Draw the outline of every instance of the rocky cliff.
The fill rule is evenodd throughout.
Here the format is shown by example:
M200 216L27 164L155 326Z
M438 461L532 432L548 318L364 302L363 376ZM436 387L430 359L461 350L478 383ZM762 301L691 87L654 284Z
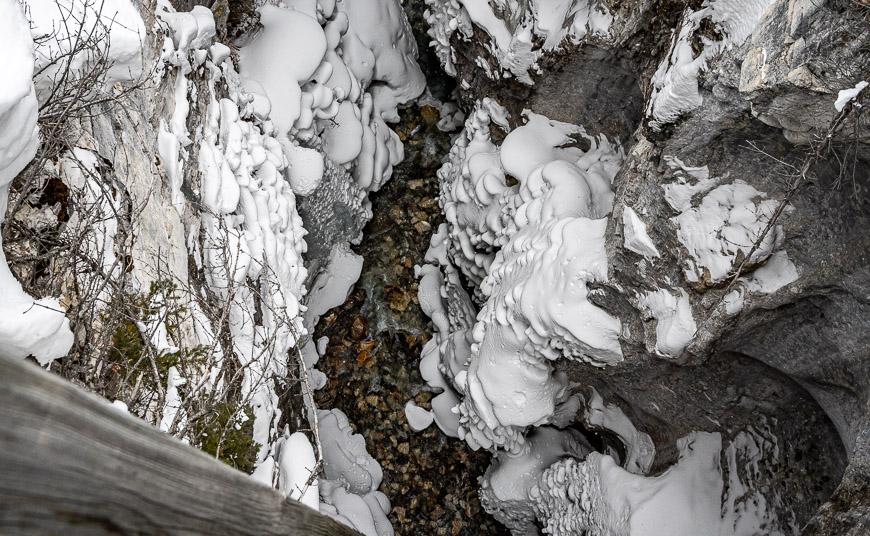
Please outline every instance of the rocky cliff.
M795 1L586 2L427 0L430 34L446 71L456 77L461 99L472 111L441 172L441 204L448 222L433 237L419 291L437 330L423 357L422 372L442 393L445 409L459 402L459 414L441 428L497 455L481 487L485 507L518 535L539 530L554 534L861 534L867 530L867 411L868 407L867 300L867 117L863 92L870 65L870 12L860 3ZM577 430L592 444L576 442Z

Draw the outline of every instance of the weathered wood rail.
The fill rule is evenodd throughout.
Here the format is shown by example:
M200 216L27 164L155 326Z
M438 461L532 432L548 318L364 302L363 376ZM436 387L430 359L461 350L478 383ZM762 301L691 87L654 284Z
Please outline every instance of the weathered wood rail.
M359 534L255 481L246 475L116 409L103 400L30 363L0 358L0 534L184 534L352 536Z

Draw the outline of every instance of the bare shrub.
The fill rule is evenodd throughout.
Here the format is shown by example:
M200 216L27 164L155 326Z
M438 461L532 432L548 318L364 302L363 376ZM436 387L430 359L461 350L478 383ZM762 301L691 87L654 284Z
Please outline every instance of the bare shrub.
M110 400L124 402L128 411L241 470L251 472L260 446L253 441L253 396L263 388L271 389L281 397L291 391L302 397L319 459L321 459L312 389L301 353L297 322L274 299L283 291L277 275L264 265L258 279L216 290L197 269L180 276L166 266L159 251L153 252L151 265L133 267L133 246L139 218L148 200L134 200L112 165L125 154L102 156L89 132L96 118L136 115L136 99L152 88L153 73L146 73L129 83L108 85L112 64L109 39L114 21L101 17L103 6L99 0L84 0L84 10L96 16L82 17L71 10L63 16L54 32L35 38L36 54L44 60L34 75L41 80L39 125L42 141L35 159L13 181L2 243L12 270L31 295L60 295L76 339L68 355L51 366L56 373ZM213 271L232 274L240 253L230 249L226 228L218 226L218 236L201 236L201 248L219 249ZM259 340L245 353L233 339L231 313L259 326ZM137 288L133 268L152 277L146 288ZM189 202L202 218L220 219L194 200ZM319 461L308 485L314 481L322 465Z

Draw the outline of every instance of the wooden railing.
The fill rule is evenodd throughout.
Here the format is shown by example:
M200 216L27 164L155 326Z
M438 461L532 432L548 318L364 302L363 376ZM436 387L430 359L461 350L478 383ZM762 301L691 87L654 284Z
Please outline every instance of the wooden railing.
M162 433L138 419L121 412L102 399L30 363L0 358L0 534L172 534L350 536L359 534L255 481L250 477Z

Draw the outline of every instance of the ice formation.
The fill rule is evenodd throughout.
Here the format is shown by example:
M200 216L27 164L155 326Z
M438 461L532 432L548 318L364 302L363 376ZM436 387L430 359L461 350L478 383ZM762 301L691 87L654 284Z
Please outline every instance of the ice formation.
M720 184L720 179L710 177L707 168L690 168L677 159L670 159L669 164L677 177L677 181L663 185L666 200L673 209L680 213L671 220L677 228L677 237L690 255L684 261L684 273L686 280L692 284L703 286L715 285L722 282L745 261L750 266L759 265L769 258L771 254L781 246L783 239L781 225L775 225L764 233L780 202L757 190L739 178L728 184ZM692 204L692 196L704 193L697 207Z
M166 391L166 395L161 420L159 426L160 430L164 432L169 432L177 421L182 402L179 392L179 387L183 386L187 381L181 375L176 367L169 367Z
M721 436L717 433L695 432L677 441L680 460L661 476L647 477L631 473L620 467L612 457L595 452L577 435L542 427L530 435L530 453L514 457L501 452L483 480L482 499L490 511L517 534L534 531L536 518L543 524L544 532L558 536L593 534L620 536L665 536L709 534L726 535L781 534L779 524L769 514L767 499L743 486L749 483L767 468L762 465L776 459L775 445L753 430L740 432L723 453ZM720 456L728 460L724 472L720 465ZM738 457L749 466L741 466L735 461ZM748 493L753 500L739 500ZM725 478L730 482L724 495ZM763 462L765 453L772 456Z
M253 114L250 96L242 91L239 77L228 58L226 46L213 43L215 28L211 12L200 5L188 13L178 13L166 2L159 3L157 14L166 35L160 58L173 80L175 102L172 119L162 122L157 144L170 185L172 205L182 213L186 202L181 189L184 176L198 177L198 183L187 185L201 204L199 238L187 244L196 265L204 269L209 290L228 304L228 324L233 343L232 351L243 367L242 397L250 402L253 412L254 441L260 446L254 478L273 486L279 481L278 454L281 435L277 427L281 413L278 407L277 383L286 376L288 351L294 346L303 330L300 314L306 271L301 257L306 248L302 222L296 211L295 197L286 178L288 165L284 152L269 123ZM197 73L207 79L205 123L196 139L185 129L186 115L197 98L188 79ZM204 345L212 346L214 335L206 329L200 332ZM183 171L187 160L195 154L197 160L190 165L196 174ZM218 84L229 87L229 97L219 98ZM255 293L245 282L254 281L260 289ZM203 371L203 379L213 377L213 371ZM199 377L184 380L202 382Z
M788 257L788 253L784 250L779 250L770 255L764 265L754 270L746 283L746 287L748 290L766 294L770 294L797 280L799 276L797 269Z
M319 411L320 431L323 451L324 477L320 483L321 511L354 528L367 536L392 536L394 532L390 523L386 516L390 509L389 499L377 489L383 477L381 466L366 452L365 441L361 435L352 433L346 415L337 408L329 411L323 410Z
M717 534L720 523L720 497L723 485L719 467L721 440L719 434L695 433L678 441L681 454L679 462L661 476L650 478L631 474L618 466L610 456L592 452L583 460L568 458L557 462L544 471L539 484L529 491L534 507L547 532L558 536L577 535L586 533L617 535L676 535Z
M615 218L612 182L623 160L622 148L604 136L527 111L513 119L494 99L477 101L439 174L445 221L433 236L419 275L419 303L437 330L421 352L421 375L438 392L427 411L409 400L404 412L413 431L436 423L445 433L496 453L480 492L486 508L515 531L531 530L539 522L552 534L751 534L777 527L770 510L778 498L758 493L754 484L778 451L775 437L753 428L726 436L696 431L678 441L680 460L660 476L648 476L656 453L652 441L610 397L571 383L556 365L563 359L601 368L624 362L622 340L636 335L602 304L616 285L608 270L608 221L615 221L624 248L643 257L647 266L677 255L691 291L723 287L744 260L749 268L724 300L727 314L736 314L751 295L773 293L798 279L777 225L755 246L779 202L740 179L728 181L666 155L674 179L661 186L673 228L653 232L658 241L669 230L685 249L673 254L654 242L645 221L656 213L619 203ZM228 337L192 301L193 339L215 353L224 339L241 366L243 397L251 403L257 455L254 477L368 535L391 535L389 500L378 489L384 474L340 409L317 412L325 478L315 480L316 450L304 434L283 429L278 393L299 352L302 369L313 367L327 344L305 338L321 314L344 301L360 273L363 259L347 247L370 214L366 194L379 190L403 156L402 144L387 124L398 120L397 108L425 90L413 38L397 0L306 0L260 6L263 29L239 50L239 73L229 48L217 42L214 17L203 5L183 14L159 0L153 30L163 37L156 78L167 101L155 136L176 229L156 229L182 239L171 274L204 273L201 295L226 305ZM434 46L447 71L456 73L454 43L485 33L489 57L476 60L491 79L513 78L530 85L539 59L573 41L607 39L615 20L604 4L591 0L426 0ZM697 11L686 11L653 81L646 113L654 130L674 121L704 102L698 80L712 59L749 40L770 0L706 0ZM0 0L0 34L6 78L0 87L0 210L6 206L10 181L35 154L37 101L52 87L55 69L46 70L33 82L32 37L16 4ZM22 291L3 260L0 270L0 354L36 357L43 365L66 352L73 339L58 299L35 300ZM644 287L627 298L643 316L647 351L668 359L680 358L696 338L695 295L669 280ZM103 24L112 66L106 82L134 80L144 72L144 22L129 0L105 1L102 14L79 12L82 26ZM82 194L89 211L111 214L118 199L95 194L100 173L97 150L76 146L55 163L59 177ZM153 408L161 429L170 433L186 423L185 391L220 388L214 367L187 375L170 366L162 406ZM83 248L105 272L113 272L117 221L108 216L95 225ZM163 320L165 295L157 291L149 304L155 312L136 325L159 354L179 351ZM36 37L55 31L56 9L87 10L80 1L28 1ZM309 246L296 203L306 197L323 238L311 247L321 249L310 273L303 261ZM574 424L619 438L625 454L595 452ZM448 131L463 119L457 107L435 102L442 114L438 127ZM57 32L55 53L68 52L73 29ZM841 91L834 105L839 111L867 85ZM132 279L142 289L149 281L137 255ZM93 59L85 54L70 58L74 72L85 69ZM718 31L719 41L698 35L705 20ZM187 128L192 113L206 118L200 126ZM315 389L325 379L310 370Z
M647 258L659 257L660 253L651 239L644 223L634 210L630 206L625 206L623 210L624 242L624 247Z
M755 294L771 294L799 279L799 274L795 265L789 258L787 252L783 249L773 253L763 265L753 270L751 274L739 278L739 285L724 297L725 309L727 314L732 315L739 313L743 308L748 295Z
M699 90L699 75L707 69L707 63L728 49L743 44L761 20L773 0L706 0L698 11L687 9L683 14L681 27L673 36L669 52L662 61L652 79L652 90L646 110L652 128L657 131L664 125L676 121L680 116L697 108L702 104L703 98ZM696 57L692 49L692 41L697 38L704 19L711 22L722 35L722 39L717 41L700 35L703 48Z
M678 237L691 256L683 273L690 282L705 281L713 284L722 281L741 259L750 253L772 216L778 204L777 200L765 199L763 194L741 180L736 180L731 184L718 186L702 198L700 206L685 211L674 219L679 228ZM781 230L775 229L765 235L749 259L750 263L757 263L769 256L781 240Z
M592 429L605 430L612 432L619 438L626 450L626 458L621 465L629 472L644 475L648 473L652 465L655 455L655 447L649 435L638 430L631 421L616 404L605 404L603 398L594 388L590 388L590 393L585 402L584 423Z
M769 513L772 503L781 500L775 493L770 499L753 489L752 484L763 472L773 470L779 456L775 440L752 428L741 431L723 448L721 435L717 433L694 432L678 440L679 461L659 476L647 477L641 466L633 465L634 471L620 466L612 456L593 451L580 433L544 427L530 433L524 452L517 455L499 451L482 481L481 498L488 511L516 534L535 532L538 522L543 525L544 533L560 536L595 534L619 536L689 536L701 534L731 535L782 534L779 522ZM599 396L593 392L589 418L594 422L610 421L628 437L641 438L618 409L602 404ZM654 452L646 451L643 458L633 460L649 467ZM646 436L643 442L653 445Z
M314 257L324 263L316 265L304 323L311 330L321 314L343 302L361 272L362 258L350 251L346 241L357 238L347 231L370 217L366 192L378 190L390 176L394 165L403 159L402 143L386 123L398 120L397 106L419 95L426 85L416 61L416 46L399 3L393 0L340 1L334 2L296 2L287 7L265 5L259 9L263 30L240 51L241 75L244 88L252 94L254 114L270 118L288 164L288 179L295 195L310 196L309 215L318 232L319 248L326 244L328 253ZM364 520L366 509L359 508L357 492L323 482L320 492L337 516L366 533L389 534L393 533L383 511L377 510ZM304 362L310 370L319 358L315 347L309 340L303 347ZM345 216L333 214L341 204L360 215L350 226L340 220ZM311 369L312 386L320 387L326 378ZM277 56L273 50L286 51Z
M478 65L493 79L513 77L526 84L533 85L532 73L538 70L536 63L544 53L556 50L565 42L577 42L589 36L607 37L613 17L604 3L593 0L532 0L526 3L519 0L426 0L427 7L426 17L433 46L445 70L455 76L455 54L451 40L458 31L460 39L467 41L472 38L474 24L488 35L487 49L498 65L493 68L484 58L477 58Z
M291 180L297 194L308 195L316 189L320 179L312 172L323 169L323 163L314 162L315 155L293 146L318 140L327 158L351 173L359 187L367 191L376 191L389 178L393 166L403 158L402 143L386 123L398 120L396 106L420 95L426 83L416 61L416 46L399 4L393 0L374 0L356 1L340 0L336 2L295 3L287 9L266 4L260 10L263 31L241 51L241 72L245 88L256 96L254 103L261 114L271 111L270 116L291 162ZM276 58L269 50L299 51Z
M5 216L11 182L36 154L39 141L37 123L38 105L32 77L34 71L33 44L28 24L17 3L7 0L0 3L0 39L4 52L0 61L4 75L0 87L0 224ZM23 358L32 354L43 366L66 354L73 342L73 336L59 300L55 298L34 299L26 293L10 271L4 254L0 248L0 353L6 357Z
M363 258L355 253L345 244L339 244L333 247L329 259L329 269L320 273L313 283L307 299L307 309L305 313L306 323L309 329L313 329L321 315L331 309L343 304L361 274Z
M291 434L285 434L279 449L279 489L288 496L314 509L319 510L319 488L318 479L311 476L315 475L316 465L316 459L314 449L305 434L301 432L295 432Z
M436 337L424 348L421 372L431 385L445 389L445 398L461 393L459 434L474 447L502 447L516 453L522 448L524 427L546 423L566 397L565 379L553 370L552 361L564 357L602 366L622 360L619 341L620 321L588 301L587 283L607 281L604 229L613 202L610 184L622 158L620 150L603 137L588 136L583 129L526 111L526 124L509 132L499 148L490 140L490 128L507 126L505 110L491 100L479 102L439 174L442 186L441 203L448 222L433 239L427 258L431 265L421 268L420 305L435 321ZM473 322L474 307L457 283L456 271L478 286L482 308ZM577 139L585 140L591 147L584 151L577 146ZM506 176L517 178L518 184L508 187ZM436 408L436 423L442 413Z
M419 407L412 399L406 403L404 408L406 417L410 428L414 431L419 431L423 430L431 425L434 419L434 415L432 411Z
M162 65L175 67L173 89L174 108L172 116L168 122L161 118L158 136L158 149L170 186L172 205L181 213L184 205L184 198L181 191L184 174L184 164L188 157L192 141L187 128L187 120L190 109L189 96L190 83L189 78L193 69L201 67L206 58L205 53L215 36L215 27L212 13L203 6L195 6L191 12L176 12L168 2L158 2L156 16L168 34L164 39L161 55ZM222 63L221 45L217 44L211 61L217 64Z
M541 427L530 433L523 451L516 454L501 451L494 458L493 462L481 481L481 500L485 507L502 523L516 533L523 534L536 532L535 513L529 498L532 489L538 486L544 472L552 465L565 458L583 459L593 450L581 433L571 430L560 430L550 427Z
M644 293L638 300L641 308L656 321L654 352L662 356L675 358L680 356L696 334L697 329L688 295L684 289L677 290L676 295L671 291L663 289Z
M691 17L691 11L687 10L684 16L683 23L679 31L674 37L669 55L662 62L652 79L653 89L646 112L652 119L650 123L653 128L658 128L662 125L676 120L681 114L699 107L703 101L698 89L698 78L700 71L704 68L711 49L707 48L697 57L693 57L691 40L698 23Z

